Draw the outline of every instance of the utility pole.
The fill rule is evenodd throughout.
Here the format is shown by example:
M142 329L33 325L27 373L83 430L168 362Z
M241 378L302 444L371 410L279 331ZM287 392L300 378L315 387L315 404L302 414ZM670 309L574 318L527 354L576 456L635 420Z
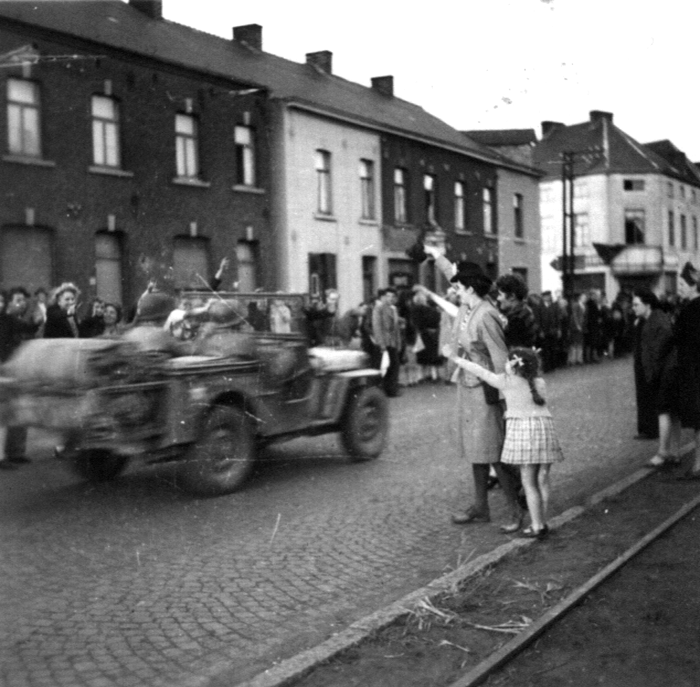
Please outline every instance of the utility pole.
M576 270L575 259L576 229L574 206L574 194L575 164L577 160L592 162L598 159L603 152L602 146L593 146L588 149L579 151L564 151L560 152L562 169L562 288L565 298L573 297L575 270Z

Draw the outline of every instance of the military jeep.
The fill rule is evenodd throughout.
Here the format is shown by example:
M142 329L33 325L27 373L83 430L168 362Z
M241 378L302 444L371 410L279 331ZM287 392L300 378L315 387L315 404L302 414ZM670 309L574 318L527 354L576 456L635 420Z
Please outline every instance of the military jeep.
M309 348L305 331L307 298L302 294L220 293L213 296L235 312L233 322L213 324L200 314L191 332L193 348L182 356L142 350L128 337L81 339L42 339L26 342L4 367L0 390L6 424L41 427L61 434L68 463L84 479L100 482L118 477L130 460L138 457L152 464L177 461L179 482L185 490L198 495L217 495L233 492L243 484L265 444L306 435L337 433L351 461L365 461L379 456L385 444L388 427L388 405L380 386L380 372L367 367L366 356L360 351L327 347ZM211 292L191 293L186 297L194 307L212 299Z

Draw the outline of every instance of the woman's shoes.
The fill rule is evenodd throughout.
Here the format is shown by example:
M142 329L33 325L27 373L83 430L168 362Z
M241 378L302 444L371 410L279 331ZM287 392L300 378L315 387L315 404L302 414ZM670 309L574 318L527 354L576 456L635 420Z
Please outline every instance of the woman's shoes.
M524 512L521 512L512 523L505 524L499 527L500 532L506 534L512 534L519 531L523 524L524 516Z
M482 512L477 510L472 506L465 511L453 514L452 517L452 523L458 524L486 523L490 522L490 516L488 512Z
M524 529L518 536L521 538L533 539L542 540L546 538L549 533L549 529L547 525L544 525L540 530L536 530L531 526Z

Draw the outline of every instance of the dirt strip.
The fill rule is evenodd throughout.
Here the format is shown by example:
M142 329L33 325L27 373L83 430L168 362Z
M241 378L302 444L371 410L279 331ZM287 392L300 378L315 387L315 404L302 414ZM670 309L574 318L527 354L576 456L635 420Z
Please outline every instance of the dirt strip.
M593 500L599 501L586 511L568 512L546 541L523 544L523 540L512 540L505 556L487 565L465 579L453 579L452 587L433 593L423 589L423 596L406 603L406 612L391 623L319 665L301 678L276 683L307 687L342 687L360 685L390 687L449 685L527 628L575 589L591 578L633 544L669 517L700 492L700 483L676 480L681 468L673 472L652 472L644 480L644 470L626 481L630 486L617 494L615 487Z

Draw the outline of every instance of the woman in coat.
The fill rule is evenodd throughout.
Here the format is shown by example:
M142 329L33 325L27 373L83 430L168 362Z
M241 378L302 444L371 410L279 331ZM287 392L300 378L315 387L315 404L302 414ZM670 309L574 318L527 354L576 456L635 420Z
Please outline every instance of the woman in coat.
M692 267L691 263L687 263L682 271L679 286L679 294L686 300L677 317L675 328L675 339L677 348L679 377L679 413L682 426L693 429L695 436L694 464L682 479L700 479L700 279L700 274Z
M673 340L672 324L669 317L661 308L657 296L648 288L635 289L632 306L634 311L642 326L637 355L637 363L641 372L649 400L654 406L658 424L659 446L658 452L651 460L650 464L655 467L679 462L680 440L680 422L678 416L678 387L677 358Z
M80 291L73 283L67 282L57 286L46 312L46 322L44 328L44 338L79 338L79 331L76 313Z

